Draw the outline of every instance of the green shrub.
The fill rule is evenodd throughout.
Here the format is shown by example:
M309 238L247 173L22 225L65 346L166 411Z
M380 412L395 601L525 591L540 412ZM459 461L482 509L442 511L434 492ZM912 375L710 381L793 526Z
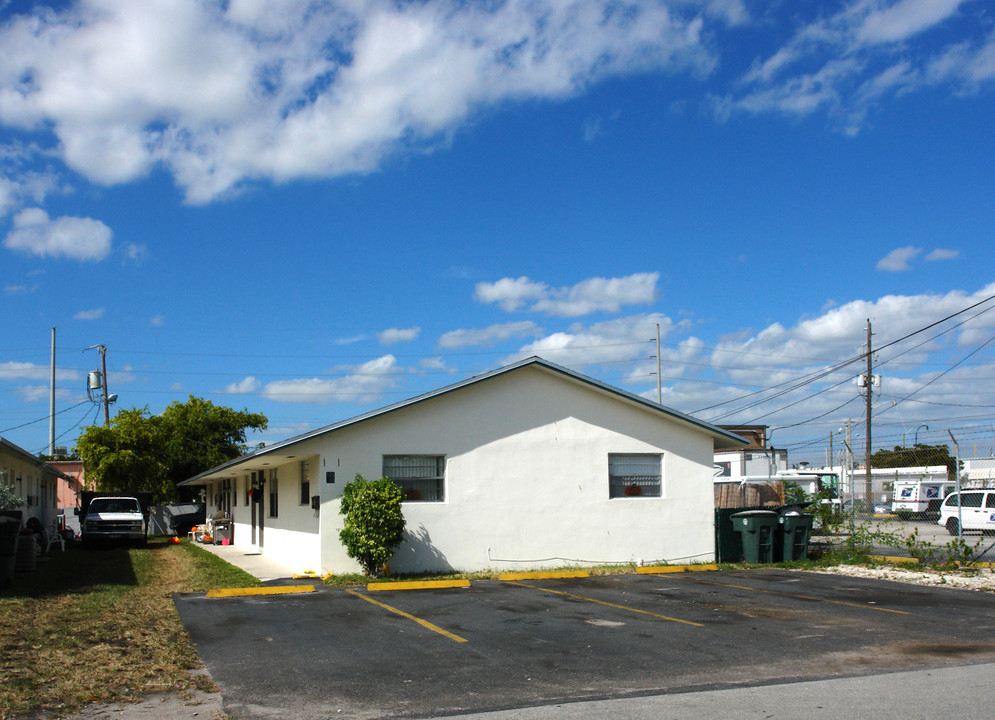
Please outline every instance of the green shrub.
M345 516L344 528L340 532L340 538L346 548L348 555L360 563L367 575L376 575L393 554L394 550L402 541L405 524L401 507L402 491L389 477L369 482L361 475L357 474L354 481L345 486L339 512Z

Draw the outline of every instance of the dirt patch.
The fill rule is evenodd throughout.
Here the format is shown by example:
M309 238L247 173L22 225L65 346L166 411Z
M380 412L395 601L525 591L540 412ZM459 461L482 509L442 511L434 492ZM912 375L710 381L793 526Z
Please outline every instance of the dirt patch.
M925 655L951 659L959 659L995 653L995 644L989 643L904 643L896 646L897 651L909 655L920 657Z

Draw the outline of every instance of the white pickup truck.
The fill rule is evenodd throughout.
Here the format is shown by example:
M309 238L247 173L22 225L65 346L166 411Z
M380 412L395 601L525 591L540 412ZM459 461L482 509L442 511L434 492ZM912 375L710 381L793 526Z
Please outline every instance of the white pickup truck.
M135 495L101 495L84 499L80 520L82 542L86 546L105 541L127 541L143 545L147 543L148 524L147 503L142 503L141 498Z

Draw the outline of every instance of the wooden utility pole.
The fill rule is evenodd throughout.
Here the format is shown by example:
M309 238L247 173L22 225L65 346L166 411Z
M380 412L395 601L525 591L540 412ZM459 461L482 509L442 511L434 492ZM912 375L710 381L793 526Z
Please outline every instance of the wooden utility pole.
M108 385L106 367L106 347L103 345L99 345L98 348L101 359L101 368L103 379L103 400L105 420L105 427L109 427L109 406Z
M872 473L871 466L872 444L872 394L873 386L872 363L872 334L870 321L868 318L866 327L867 341L865 387L866 436L865 449L865 511L869 513L872 511Z

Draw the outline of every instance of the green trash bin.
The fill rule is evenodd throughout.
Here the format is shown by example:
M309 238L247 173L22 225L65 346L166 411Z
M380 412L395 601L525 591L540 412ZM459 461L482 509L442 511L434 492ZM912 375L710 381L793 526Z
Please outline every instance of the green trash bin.
M783 551L781 560L786 561L798 560L807 558L809 539L815 518L810 514L793 511L782 514L778 517L781 544Z
M751 510L731 515L731 519L735 530L740 533L743 549L743 558L746 563L770 563L774 561L774 549L775 533L778 526L778 515L775 511L759 510Z

